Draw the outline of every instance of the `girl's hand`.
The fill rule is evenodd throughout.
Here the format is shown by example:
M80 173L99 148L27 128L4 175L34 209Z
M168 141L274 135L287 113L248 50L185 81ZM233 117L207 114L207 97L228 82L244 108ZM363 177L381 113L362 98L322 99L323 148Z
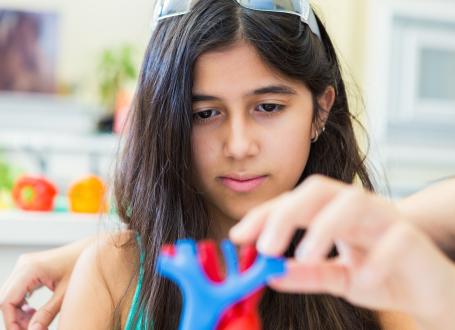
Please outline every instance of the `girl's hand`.
M59 311L62 303L63 299L74 265L84 248L92 242L92 239L87 239L63 247L41 252L27 254L20 257L12 273L0 290L0 309L3 314L6 329L16 330L29 329L47 329ZM54 293L50 300L43 306L37 310L29 306L26 300L26 296L44 285Z
M297 248L295 258L288 260L288 274L283 278L271 281L270 285L279 291L314 293L327 293L342 297L354 304L377 310L396 310L410 314L425 328L443 329L453 327L453 314L451 310L455 303L455 266L433 244L428 237L411 224L392 203L364 190L320 176L312 176L293 191L278 197L254 209L237 225L230 232L231 239L238 244L257 242L258 251L268 255L281 256L289 245L295 231L300 228L308 229L306 235ZM334 244L340 256L330 259L326 258Z

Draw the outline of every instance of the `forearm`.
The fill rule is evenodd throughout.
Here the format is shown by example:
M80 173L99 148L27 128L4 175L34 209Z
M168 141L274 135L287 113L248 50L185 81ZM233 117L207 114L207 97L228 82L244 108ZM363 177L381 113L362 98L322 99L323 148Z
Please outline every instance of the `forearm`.
M455 179L449 179L435 184L415 194L398 201L397 205L406 217L411 220L434 240L439 247L453 260L455 260Z
M72 270L78 259L85 249L93 244L95 241L100 239L100 237L100 235L94 235L63 246L55 248L51 250L42 252L43 253L38 252L37 256L39 260L41 255L45 259L47 264L52 265L52 264L56 265L56 271L60 270L64 270L67 275L70 276ZM110 233L108 234L100 234L101 236L108 235L115 237L120 234L114 233ZM55 262L49 262L49 260L53 260Z
M77 260L84 250L89 246L96 240L97 236L93 234L93 236L88 237L74 242L64 246L59 247L54 250L56 253L63 254L68 256L68 262L74 265Z

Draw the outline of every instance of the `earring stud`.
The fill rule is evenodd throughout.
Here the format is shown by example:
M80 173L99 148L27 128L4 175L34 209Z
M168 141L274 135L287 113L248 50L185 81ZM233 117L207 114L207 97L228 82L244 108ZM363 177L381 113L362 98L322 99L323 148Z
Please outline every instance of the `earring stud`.
M317 130L315 133L315 137L311 139L311 143L314 143L318 141L320 134L321 134L324 133L326 128L325 127L324 125L321 130L321 133L319 133Z

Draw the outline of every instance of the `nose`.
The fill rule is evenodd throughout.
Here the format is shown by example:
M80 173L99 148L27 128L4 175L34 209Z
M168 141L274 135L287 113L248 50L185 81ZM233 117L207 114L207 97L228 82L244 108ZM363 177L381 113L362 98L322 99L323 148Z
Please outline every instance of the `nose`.
M239 117L231 119L228 125L228 130L227 135L224 146L224 153L226 157L232 158L238 160L254 156L259 152L259 147L257 140L254 124L250 122L245 118L243 118Z

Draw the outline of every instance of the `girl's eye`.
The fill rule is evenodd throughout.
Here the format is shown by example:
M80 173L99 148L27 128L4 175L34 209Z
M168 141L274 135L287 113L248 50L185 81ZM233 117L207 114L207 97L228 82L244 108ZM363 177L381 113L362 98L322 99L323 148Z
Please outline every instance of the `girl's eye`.
M202 122L209 120L217 114L218 114L218 111L210 109L211 110L206 110L194 113L193 116L193 120L197 121Z
M260 112L270 113L277 112L283 109L285 106L278 104L260 104L259 103L258 108Z
M215 117L220 114L220 112L216 110L212 109L207 109L209 110L205 110L193 113L193 120L197 122L202 123L212 120ZM256 110L267 115L270 115L277 112L281 111L286 107L283 105L279 104L267 103L263 103L265 104L261 104L257 105Z

